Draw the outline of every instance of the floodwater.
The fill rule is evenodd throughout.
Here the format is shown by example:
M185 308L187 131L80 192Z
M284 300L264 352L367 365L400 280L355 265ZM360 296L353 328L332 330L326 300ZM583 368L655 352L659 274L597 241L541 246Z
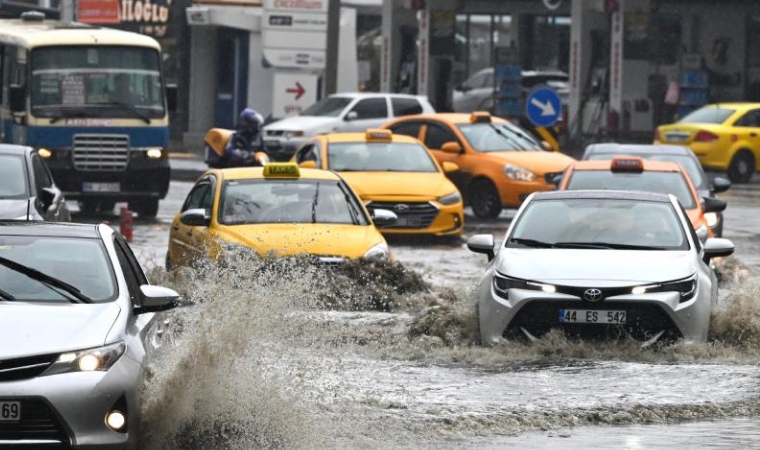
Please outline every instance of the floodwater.
M508 343L490 349L477 346L470 291L473 280L465 269L462 281L450 276L447 283L399 264L353 265L337 269L315 268L299 260L272 262L240 255L225 269L184 270L169 274L157 267L150 273L154 281L180 289L189 304L168 315L169 323L154 356L145 413L147 427L144 448L442 448L464 446L550 448L660 448L666 436L677 449L699 444L750 443L760 430L751 419L760 413L760 373L757 365L760 348L760 310L755 301L759 292L738 259L729 258L720 264L724 292L714 315L710 343L695 345L676 345L661 349L641 350L635 342L572 342L557 334L530 344ZM452 248L445 262L430 261L426 264L466 267L470 256L464 249Z
M719 303L714 307L709 343L642 350L636 342L575 342L555 334L533 343L506 343L489 349L477 345L472 291L486 263L485 256L473 254L461 243L425 243L391 242L397 265L355 265L330 270L315 268L298 260L267 262L238 253L227 269L182 270L167 274L162 268L168 230L166 223L147 224L140 230L133 247L150 272L151 280L182 292L187 305L167 313L161 336L155 336L144 412L143 449L355 448L428 448L633 449L760 448L760 281L760 235L757 223L760 190L753 186L732 188L726 195L729 202L725 235L737 244L736 255L716 262L721 285ZM504 233L509 216L497 224L468 223L468 233Z

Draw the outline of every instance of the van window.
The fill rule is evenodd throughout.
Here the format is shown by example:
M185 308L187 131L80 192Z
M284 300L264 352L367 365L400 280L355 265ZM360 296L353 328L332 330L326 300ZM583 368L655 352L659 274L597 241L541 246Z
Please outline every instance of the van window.
M408 115L419 114L423 112L422 106L418 100L409 98L392 98L391 101L393 110L393 114L395 117Z
M383 97L379 98L372 98L360 100L351 110L357 114L356 120L368 119L380 119L388 117L388 111L386 98Z

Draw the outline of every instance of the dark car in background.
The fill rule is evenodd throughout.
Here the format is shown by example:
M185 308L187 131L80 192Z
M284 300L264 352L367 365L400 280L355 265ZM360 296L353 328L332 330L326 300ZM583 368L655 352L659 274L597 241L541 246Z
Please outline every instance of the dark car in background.
M70 214L63 193L55 184L48 168L38 150L28 146L0 144L0 219L59 221L70 221Z
M688 147L658 144L653 145L606 143L600 143L587 146L581 160L604 160L623 155L632 156L638 156L644 159L658 161L667 161L681 164L689 175L700 198L713 197L718 193L724 192L730 188L731 182L725 178L717 177L711 180L704 171L697 157ZM716 237L722 237L723 225L723 212L718 212L704 214L708 224Z

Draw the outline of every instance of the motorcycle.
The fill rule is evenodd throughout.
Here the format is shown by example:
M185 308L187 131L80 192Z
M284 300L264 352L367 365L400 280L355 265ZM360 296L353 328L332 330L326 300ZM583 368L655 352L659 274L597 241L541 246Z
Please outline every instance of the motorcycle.
M212 128L206 134L204 138L205 148L204 160L210 168L223 168L227 167L224 161L224 154L228 143L235 131L219 128ZM265 165L269 162L269 157L264 151L257 151L255 154L251 164L245 165L249 167L261 167Z

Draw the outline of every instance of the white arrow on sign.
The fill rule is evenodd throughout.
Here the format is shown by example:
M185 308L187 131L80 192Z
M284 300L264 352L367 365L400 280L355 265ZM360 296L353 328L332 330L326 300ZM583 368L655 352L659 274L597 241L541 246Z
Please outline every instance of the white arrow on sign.
M557 114L550 100L545 103L540 102L537 98L531 98L531 104L541 109L541 116L553 116Z

